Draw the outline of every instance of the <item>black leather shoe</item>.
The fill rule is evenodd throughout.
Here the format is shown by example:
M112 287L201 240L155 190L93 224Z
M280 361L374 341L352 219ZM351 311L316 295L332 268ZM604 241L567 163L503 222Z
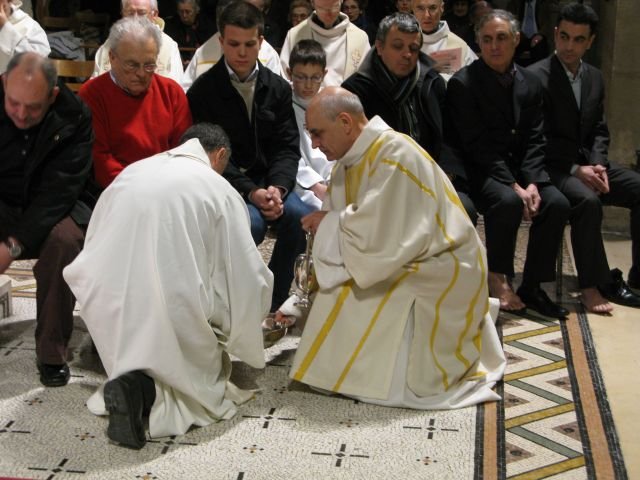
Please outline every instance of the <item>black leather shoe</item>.
M546 292L539 287L533 288L524 288L520 287L516 293L520 298L527 308L547 317L560 319L564 319L569 315L569 311L555 303L551 301Z
M640 272L638 268L632 267L629 272L627 282L629 287L636 290L640 290Z
M57 365L47 364L43 363L38 360L37 363L37 367L40 374L40 380L42 384L48 387L57 387L64 386L68 383L70 376L69 368L67 364Z
M604 286L599 287L600 291L605 298L611 302L621 305L638 308L640 308L640 295L635 294L629 287L629 286L623 279L622 273L618 268L611 270L612 282Z
M146 439L143 422L143 412L145 405L144 398L144 384L153 380L139 371L133 371L122 375L106 383L104 390L104 396L105 406L109 413L109 421L107 434L110 439L124 446L134 449L141 449L146 443Z

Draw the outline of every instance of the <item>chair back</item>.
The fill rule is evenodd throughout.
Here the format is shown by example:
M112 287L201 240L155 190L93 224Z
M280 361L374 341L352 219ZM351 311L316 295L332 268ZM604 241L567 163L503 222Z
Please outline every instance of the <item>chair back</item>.
M85 81L92 75L94 69L95 63L94 61L85 61L62 59L51 59L55 66L59 77L62 77L65 81L66 86L76 93Z

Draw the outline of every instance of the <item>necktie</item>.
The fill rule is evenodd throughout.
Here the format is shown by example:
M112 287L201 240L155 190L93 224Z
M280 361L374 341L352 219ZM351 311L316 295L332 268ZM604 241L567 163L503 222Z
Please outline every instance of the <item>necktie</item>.
M522 27L522 32L530 39L537 31L535 16L535 5L533 0L525 0L525 10L523 18Z

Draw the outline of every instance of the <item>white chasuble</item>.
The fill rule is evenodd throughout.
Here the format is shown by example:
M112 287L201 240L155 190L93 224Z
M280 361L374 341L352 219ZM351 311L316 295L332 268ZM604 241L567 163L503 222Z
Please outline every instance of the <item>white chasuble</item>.
M198 140L194 139L174 149L128 166L101 195L90 222L83 251L63 272L80 306L80 313L96 346L109 380L130 371L142 370L154 379L157 394L148 420L151 437L182 434L192 425L203 426L235 415L235 404L250 399L253 393L242 391L229 382L231 355L256 368L264 367L261 321L271 305L272 275L265 265L251 237L248 214L244 201L230 184L213 170ZM87 404L93 413L106 414L100 388Z
M491 388L504 372L505 359L489 308L485 249L450 182L431 157L409 137L393 131L378 117L373 118L333 171L330 191L322 209L330 211L320 224L314 243L313 258L320 289L313 302L291 372L291 378L319 388L385 405L432 409L456 408L499 398Z

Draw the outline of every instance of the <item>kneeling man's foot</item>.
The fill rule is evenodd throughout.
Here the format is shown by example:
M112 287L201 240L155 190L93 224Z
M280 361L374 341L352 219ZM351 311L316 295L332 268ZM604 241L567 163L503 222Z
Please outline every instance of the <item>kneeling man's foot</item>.
M133 371L122 375L106 383L104 390L104 399L106 408L109 413L109 422L107 434L110 439L124 446L135 449L140 449L145 445L146 439L143 422L143 411L145 407L144 384L154 381L140 371Z
M500 310L517 315L525 313L525 305L522 301L519 296L515 294L508 282L505 275L490 272L488 276L488 283L490 295L491 297L498 298L500 303Z
M589 313L604 315L610 315L613 310L613 306L601 295L598 289L594 287L586 288L581 290L581 298L580 300L582 304Z
M544 316L559 319L564 319L569 315L569 311L553 302L551 300L543 289L538 286L536 287L521 287L518 289L517 293L525 304L528 310L532 310Z
M69 366L65 363L60 365L49 364L43 363L38 360L37 363L37 368L40 374L40 381L44 386L51 387L67 386L70 376Z
M640 308L640 296L635 293L630 289L628 284L623 279L622 273L618 268L611 270L612 282L606 285L599 287L600 291L605 298L611 302L621 305L638 308Z

